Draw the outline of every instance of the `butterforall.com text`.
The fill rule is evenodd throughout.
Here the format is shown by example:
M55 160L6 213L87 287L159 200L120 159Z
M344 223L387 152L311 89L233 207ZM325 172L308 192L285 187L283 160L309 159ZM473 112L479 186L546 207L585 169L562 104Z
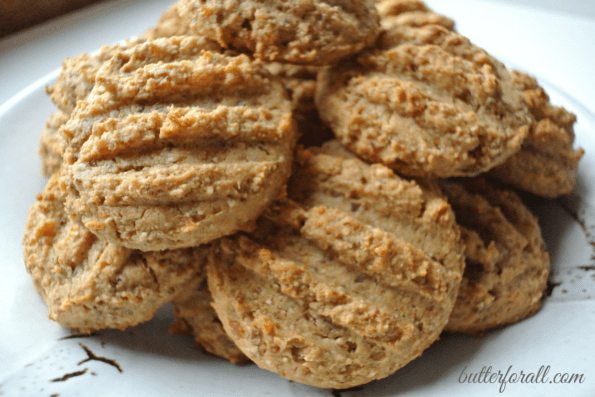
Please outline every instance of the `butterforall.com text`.
M485 366L478 372L467 372L467 365L461 373L458 379L459 383L473 383L500 384L499 391L501 394L505 391L507 384L514 384L518 383L525 384L556 384L583 383L586 379L584 374L578 374L560 373L550 374L551 370L550 366L541 366L537 372L532 372L526 373L522 370L518 371L514 370L511 364L505 372L498 370L497 372L493 371L491 366L487 367Z

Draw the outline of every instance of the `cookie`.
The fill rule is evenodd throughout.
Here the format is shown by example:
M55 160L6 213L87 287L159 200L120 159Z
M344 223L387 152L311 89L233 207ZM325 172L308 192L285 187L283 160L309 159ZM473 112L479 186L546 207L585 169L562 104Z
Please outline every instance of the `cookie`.
M68 192L66 205L79 222L106 241L141 250L161 250L199 245L249 226L270 201L282 195L290 172L293 149L297 137L292 121L291 104L281 83L272 78L264 68L244 55L233 57L200 49L211 44L198 37L174 37L150 41L117 53L97 74L95 87L86 100L80 101L70 120L60 131L67 141L64 162L63 183Z
M440 181L441 186L455 212L466 247L466 266L456 303L445 330L480 335L489 329L517 322L534 314L540 307L550 269L550 259L536 218L513 191L496 188L482 178L460 181Z
M381 18L381 24L384 29L389 29L395 25L418 27L430 24L435 24L440 25L449 30L454 30L454 21L447 17L433 12L423 1L415 0L376 0L376 5Z
M38 153L41 159L42 165L42 174L47 177L48 177L58 171L62 163L62 155L64 148L64 138L57 132L60 127L68 121L69 116L62 112L58 111L51 115L49 119L45 122L45 127L41 134Z
M202 269L206 254L202 248L196 248L156 252L141 252L104 242L74 221L64 210L64 193L59 182L60 171L51 177L44 190L30 209L23 240L25 266L32 278L34 287L49 308L49 318L70 329L82 333L87 333L106 328L124 329L150 319L161 306L175 298L184 291L197 285L203 277Z
M255 231L221 239L215 246L207 265L208 286L213 296L213 305L227 333L240 349L259 366L291 380L322 388L349 388L388 376L422 353L437 337L445 325L455 300L463 269L462 247L452 212L435 188L423 189L416 183L404 181L382 165L370 166L355 158L346 159L328 154L318 154L309 158L307 153L300 155L305 165L292 178L289 186L300 186L294 198L303 198L302 204L286 199L273 205L259 220Z
M404 175L420 177L474 176L500 164L517 151L528 132L532 117L523 99L522 92L514 86L511 73L498 61L460 35L437 25L427 25L422 27L396 26L378 41L382 48L361 55L351 61L326 69L318 75L316 101L321 119L329 125L339 140L349 149L367 161L384 164Z
M207 286L205 277L198 287L186 290L182 295L173 301L173 308L175 319L174 323L170 329L171 333L185 335L194 338L197 347L204 352L229 360L232 364L241 364L246 363L250 360L239 350L235 344L226 333L216 313L211 305L212 298Z
M546 198L553 198L571 193L576 183L579 161L584 153L583 149L573 149L573 143L575 138L573 126L576 120L576 116L561 107L553 106L543 88L538 85L536 79L522 72L512 71L514 84L524 93L524 99L534 117L530 127L528 136L524 141L519 152L514 155L503 164L490 171L490 176L509 185Z
M62 112L69 116L74 109L78 101L86 98L93 88L97 72L101 65L112 57L117 52L135 45L145 40L140 38L131 41L127 40L122 44L102 46L98 53L91 55L83 53L76 57L65 59L62 63L62 69L55 83L51 86L46 87L46 92L49 94L52 101Z
M314 65L327 65L358 52L372 44L380 32L379 18L373 0L356 1L352 0L337 0L333 1L315 0L304 2L282 2L270 0L232 0L223 2L215 0L179 0L179 11L195 35L207 37L217 41L222 47L250 53L257 59Z
M86 98L94 87L96 74L102 64L113 56L117 51L145 41L145 37L132 40L127 40L123 44L102 46L96 54L90 55L83 53L76 57L65 59L62 63L62 70L53 85L46 87L46 91L59 110L48 119L40 139L39 152L42 162L42 172L43 176L49 176L56 172L61 166L65 142L63 137L56 131L67 122L78 101Z

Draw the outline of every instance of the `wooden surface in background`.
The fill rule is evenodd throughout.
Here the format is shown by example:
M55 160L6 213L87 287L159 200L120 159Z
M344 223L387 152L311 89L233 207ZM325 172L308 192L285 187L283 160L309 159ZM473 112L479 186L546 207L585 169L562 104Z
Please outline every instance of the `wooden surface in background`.
M39 23L59 16L79 8L98 2L103 0L0 0L0 38Z

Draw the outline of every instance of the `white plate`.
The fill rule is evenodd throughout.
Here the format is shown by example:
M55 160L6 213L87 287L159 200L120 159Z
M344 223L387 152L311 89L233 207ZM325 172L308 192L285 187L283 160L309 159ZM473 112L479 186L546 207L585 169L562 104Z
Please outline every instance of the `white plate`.
M103 331L93 338L61 339L70 333L47 318L47 309L35 292L23 266L21 240L28 209L44 184L36 151L43 124L54 108L43 89L56 78L59 62L41 64L35 71L32 66L45 51L50 59L64 53L67 42L77 51L61 56L72 55L142 32L171 1L152 0L148 3L127 1L119 8L111 4L44 27L45 38L38 31L0 42L0 81L3 87L25 87L19 94L1 92L0 112L0 396L127 396L133 393L145 396L174 395L217 396L433 396L450 394L459 396L496 395L595 396L594 345L591 332L595 324L595 243L595 180L591 171L595 168L595 78L591 71L595 53L595 22L497 3L474 0L427 1L433 8L456 19L458 30L508 64L537 76L556 104L564 106L577 114L577 143L587 151L580 165L578 188L572 198L553 202L540 201L535 205L552 258L552 281L559 284L535 316L518 324L491 332L482 338L446 334L419 358L392 376L349 391L320 390L288 381L253 365L237 366L197 352L189 339L166 333L172 319L169 306L160 311L152 321L126 331ZM509 383L502 394L500 382L461 383L467 374L480 372L483 367L512 374L537 373L542 366L549 369L546 383ZM115 360L124 372L99 360L79 363L88 357L81 344L100 356ZM583 375L583 383L559 384L553 382L557 373ZM87 373L59 382L51 381L86 368ZM87 19L88 25L73 27L67 23ZM55 71L38 80L40 70ZM18 47L19 39L27 42Z

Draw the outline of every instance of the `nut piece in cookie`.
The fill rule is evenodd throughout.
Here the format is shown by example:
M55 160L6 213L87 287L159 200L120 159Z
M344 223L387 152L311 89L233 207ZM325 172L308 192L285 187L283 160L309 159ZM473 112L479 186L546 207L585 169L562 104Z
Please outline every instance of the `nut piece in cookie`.
M290 172L293 149L297 138L292 119L291 104L282 85L268 74L265 69L244 55L234 57L202 50L207 43L198 37L175 37L150 41L117 53L98 72L94 89L87 99L79 102L69 122L59 130L67 140L64 162L63 183L68 192L66 208L76 215L78 221L94 233L110 242L141 250L157 250L195 246L248 227L269 203L281 195Z
M463 269L462 247L452 211L434 187L426 189L398 177L389 169L380 165L370 166L355 158L346 159L328 153L312 155L302 153L303 169L292 179L299 193L293 197L303 199L301 203L286 199L276 203L259 219L257 228L252 233L223 238L216 244L207 264L207 276L214 307L227 333L247 356L259 366L291 380L322 388L348 388L388 376L421 354L439 335L446 323L455 300Z
M337 137L347 148L368 161L385 164L402 175L425 177L473 176L502 163L518 150L527 133L532 117L522 97L522 93L513 83L511 73L498 61L460 35L437 25L414 27L396 25L379 40L379 49L362 54L355 59L324 70L318 76L316 100L320 116L332 129Z
M250 361L238 348L226 333L216 313L211 305L212 301L212 296L207 287L206 274L202 281L198 287L188 289L176 299L172 302L175 319L174 323L170 329L170 333L174 333L189 336L194 338L197 347L206 353L214 355L228 360L234 364L242 364Z
M185 290L196 287L203 277L202 268L206 255L206 249L202 247L158 252L141 252L104 242L73 220L64 210L64 193L59 182L60 171L51 177L44 190L30 209L23 240L26 269L32 278L34 287L49 308L49 317L64 327L83 333L108 328L124 329L150 319L159 308L172 300Z
M430 24L435 24L440 25L449 30L454 30L454 21L447 17L433 12L423 1L417 0L376 0L376 5L381 18L381 24L384 29L389 29L395 25L418 27Z
M455 306L445 330L453 332L480 334L492 328L514 323L532 315L540 308L543 291L545 290L550 269L550 262L536 217L530 211L513 191L497 189L482 178L460 181L441 181L440 184L455 212L466 247L466 267Z
M503 164L490 171L490 176L512 186L546 198L553 198L563 195L569 195L576 184L579 161L585 151L581 149L573 149L575 116L564 108L551 105L548 95L532 76L512 70L514 84L523 92L525 101L534 117L535 121L531 124L528 136L524 141L519 152L514 155Z
M298 1L256 0L205 0L180 0L178 10L189 25L190 29L195 35L207 37L217 41L222 47L250 53L257 59L314 65L327 65L354 54L373 43L380 32L379 17L373 0L320 0Z
M45 127L41 134L38 153L42 162L42 174L47 177L50 176L59 170L62 164L62 156L64 149L64 138L57 132L60 127L68 121L69 116L59 110L56 113L52 114L45 124Z

